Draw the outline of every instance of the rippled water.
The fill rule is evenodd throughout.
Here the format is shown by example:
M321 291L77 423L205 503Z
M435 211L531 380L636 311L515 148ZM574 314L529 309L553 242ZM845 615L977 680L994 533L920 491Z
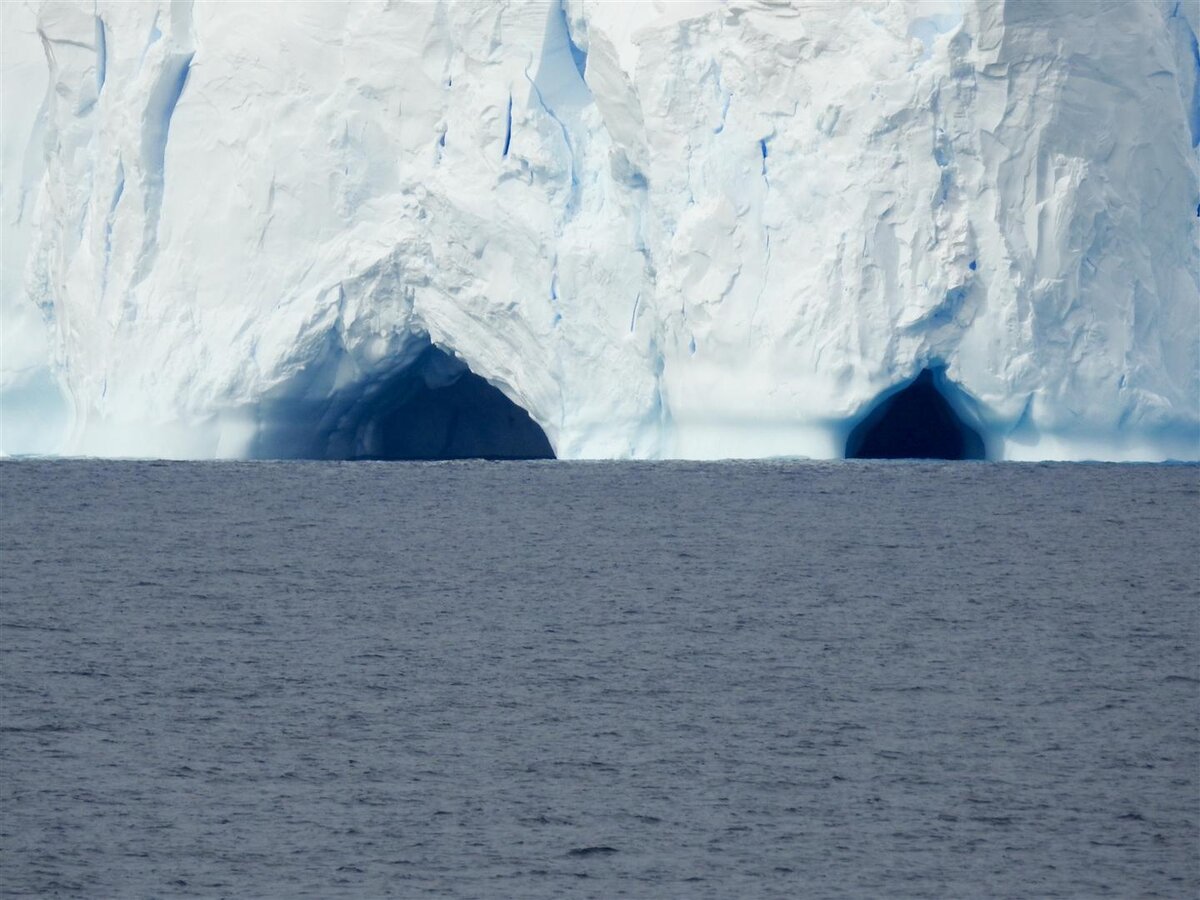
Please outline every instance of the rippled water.
M114 462L3 462L0 773L0 887L6 895L320 897L1195 896L1200 889L1200 478L1196 467L892 463L780 464L357 463L173 464Z

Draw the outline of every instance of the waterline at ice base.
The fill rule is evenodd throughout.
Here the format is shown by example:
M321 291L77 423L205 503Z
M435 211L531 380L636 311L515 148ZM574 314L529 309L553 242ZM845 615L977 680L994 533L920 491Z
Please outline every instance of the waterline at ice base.
M985 459L1196 460L1200 455L1200 6L1172 1L945 0L877 2L537 2L283 5L248 2L57 2L3 4L3 364L0 437L3 453L198 458L688 458L928 455Z

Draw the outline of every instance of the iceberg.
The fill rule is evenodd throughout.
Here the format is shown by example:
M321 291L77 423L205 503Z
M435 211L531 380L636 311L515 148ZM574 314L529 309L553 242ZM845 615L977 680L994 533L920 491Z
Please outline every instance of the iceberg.
M1041 3L1030 0L898 0L840 4L754 0L615 3L581 0L474 3L21 2L3 5L3 350L1 451L179 458L350 458L448 454L577 458L841 457L880 452L883 425L931 409L960 455L1009 460L1200 458L1200 60L1196 6L1171 0Z

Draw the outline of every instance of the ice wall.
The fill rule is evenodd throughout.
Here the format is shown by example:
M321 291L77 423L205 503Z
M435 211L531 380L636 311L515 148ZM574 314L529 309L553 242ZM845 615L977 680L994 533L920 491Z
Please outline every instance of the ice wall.
M1196 458L1200 453L1199 103L1195 13L1183 3L997 0L863 3L567 2L279 4L104 1L4 6L4 388L19 371L61 384L62 452L205 457L254 455L265 434L297 433L297 442L338 441L361 398L405 371L432 340L531 413L562 457L840 456L848 434L881 395L933 367L963 390L995 454L1013 458ZM14 408L5 393L5 451L22 451L7 428ZM53 442L49 425L29 439Z
M0 214L3 218L0 260L0 453L51 453L63 446L69 421L69 408L55 370L56 335L36 305L46 294L26 290L25 272L33 234L32 227L46 165L43 142L48 106L47 59L37 32L36 10L31 4L13 2L0 9L3 19L0 31L0 162Z

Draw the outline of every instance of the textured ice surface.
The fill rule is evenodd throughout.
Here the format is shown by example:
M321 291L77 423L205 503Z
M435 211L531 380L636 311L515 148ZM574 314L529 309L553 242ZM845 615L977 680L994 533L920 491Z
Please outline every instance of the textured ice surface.
M6 3L3 9L4 450L191 457L368 452L353 412L422 357L431 341L526 408L562 457L836 456L878 399L928 369L944 372L995 457L1193 458L1200 454L1200 276L1196 271L1200 116L1195 6L1171 2L612 3L560 2L404 4L100 3Z

